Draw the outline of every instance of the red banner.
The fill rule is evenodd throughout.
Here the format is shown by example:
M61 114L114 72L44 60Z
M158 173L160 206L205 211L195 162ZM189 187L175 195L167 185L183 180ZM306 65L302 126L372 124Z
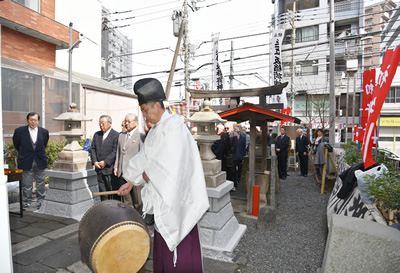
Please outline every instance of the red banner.
M281 109L281 113L286 115L290 115L291 108L290 107L286 107L288 108ZM289 121L285 120L281 120L281 127L283 126L287 126L289 123Z
M368 115L368 121L364 132L362 154L365 169L376 163L373 159L372 154L372 146L374 131L376 131L376 122L380 114L383 104L385 100L400 61L400 46L399 48L387 50L384 56L379 75L375 88L372 92L373 93L373 97L367 105Z
M376 72L375 68L370 70L364 71L363 76L363 86L362 101L361 122L360 126L359 139L360 143L363 143L363 139L366 126L367 126L368 118L369 114L367 105L369 104L373 97L374 90L375 84L375 78Z
M354 138L354 142L357 143L359 142L359 127L357 126L355 126Z

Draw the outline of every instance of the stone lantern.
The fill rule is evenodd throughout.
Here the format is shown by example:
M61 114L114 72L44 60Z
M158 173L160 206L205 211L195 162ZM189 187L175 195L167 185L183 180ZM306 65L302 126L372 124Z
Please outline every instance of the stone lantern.
M226 175L225 171L221 171L221 161L217 159L211 149L212 144L220 138L215 132L215 124L227 122L223 119L210 108L210 101L205 100L202 109L186 120L195 123L198 129L197 135L193 135L200 148L200 153L205 177L210 207L199 222L200 229L199 229L203 254L210 257L214 256L218 253L227 252L232 252L239 242L247 227L238 223L233 210L230 197L230 191L234 186L233 182L226 180Z
M217 187L226 181L226 173L221 171L221 161L216 159L215 155L212 151L211 147L214 143L214 142L220 138L215 132L215 127L216 123L224 123L227 121L220 118L220 116L213 111L210 107L210 101L204 100L203 107L200 112L195 113L192 117L186 119L186 121L193 122L195 123L198 129L197 135L193 135L193 137L197 142L200 148L200 155L202 160L203 168L205 174L206 182L206 187Z
M49 178L49 188L43 204L38 212L63 217L72 218L80 220L83 215L95 202L100 202L99 197L93 198L93 193L98 191L96 173L92 166L88 156L88 152L83 150L78 141L83 134L81 127L82 121L88 121L92 120L79 113L76 108L76 104L72 103L69 110L54 119L64 122L64 131L59 132L67 139L67 144L64 148L58 155L58 161L55 162L52 169L44 171Z
M69 110L54 118L53 120L64 121L64 131L60 131L60 135L65 136L67 143L62 152L58 153L58 161L54 163L53 170L58 170L72 172L85 170L92 169L91 163L88 159L88 152L84 151L82 147L79 145L78 140L83 136L83 132L81 127L82 121L91 121L92 119L87 118L76 109L76 104L72 103Z

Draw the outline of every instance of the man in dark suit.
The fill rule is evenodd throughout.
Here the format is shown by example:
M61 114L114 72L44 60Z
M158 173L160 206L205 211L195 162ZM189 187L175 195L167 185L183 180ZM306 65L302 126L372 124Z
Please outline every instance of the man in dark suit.
M310 143L308 137L304 135L303 136L303 131L301 128L297 129L297 134L295 147L296 155L298 156L299 160L301 173L300 176L304 176L306 177L308 173L308 148Z
M18 152L18 168L23 170L22 179L23 208L28 208L32 201L32 190L33 178L35 178L37 203L38 208L40 208L44 199L46 194L45 187L45 170L47 167L47 156L45 150L47 146L49 138L49 134L48 130L38 126L40 117L36 112L29 112L26 118L28 125L15 129L13 139L14 146Z
M139 152L143 145L144 134L140 133L137 127L138 121L137 115L131 113L126 115L124 120L125 124L126 131L121 133L119 136L115 162L114 167L114 175L119 178L120 186L128 182L121 176L124 172L128 165L129 160L133 157ZM125 202L135 207L138 212L142 214L142 208L143 204L140 192L143 186L134 186L132 190L128 195L124 196Z
M235 127L234 125L234 131L237 133L238 137L238 162L237 166L238 178L238 183L239 185L240 181L242 171L242 167L243 157L247 154L246 143L246 134L242 132L241 127L240 125L236 125Z
M97 174L97 179L100 192L109 191L113 190L112 183L112 179L117 180L113 176L113 171L117 148L119 133L111 128L112 124L112 120L110 116L106 115L101 115L99 121L99 125L101 130L95 133L92 141L91 152L91 160ZM111 196L104 195L100 197L102 201L113 198Z
M286 129L283 127L280 129L281 135L277 137L277 140L275 146L276 152L278 159L278 168L279 178L283 180L286 180L287 176L287 167L288 151L290 139L286 134Z

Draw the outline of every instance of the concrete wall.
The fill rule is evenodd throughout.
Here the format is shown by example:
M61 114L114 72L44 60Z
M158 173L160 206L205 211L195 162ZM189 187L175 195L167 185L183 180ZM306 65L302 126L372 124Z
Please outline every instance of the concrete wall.
M110 115L113 121L112 128L119 132L121 131L121 123L127 113L133 113L139 115L139 108L137 99L126 97L110 94L98 92L91 90L85 90L86 96L86 101L87 106L84 106L86 110L86 116L93 119L92 121L86 123L86 137L93 137L94 133L100 130L98 123L100 115L107 114L105 115Z

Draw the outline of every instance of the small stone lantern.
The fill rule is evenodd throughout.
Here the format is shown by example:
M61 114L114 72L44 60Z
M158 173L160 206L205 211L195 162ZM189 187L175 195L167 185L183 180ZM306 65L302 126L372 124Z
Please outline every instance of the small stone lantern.
M194 115L184 120L195 123L198 130L197 135L193 135L193 138L197 141L200 148L200 155L202 160L212 160L216 158L214 154L211 149L214 142L220 138L215 132L215 123L224 123L227 121L220 118L220 116L213 111L210 107L210 101L206 99L203 103L203 107L200 112L195 113Z
M78 140L83 136L83 132L81 127L82 121L89 121L93 120L88 118L79 112L76 108L76 104L72 103L69 110L63 113L57 117L53 118L55 120L64 121L64 131L60 131L60 135L65 136L67 143L62 152L58 153L58 161L54 163L54 170L58 170L72 172L85 170L92 169L91 163L88 159L88 152L83 150L83 148L79 145Z

